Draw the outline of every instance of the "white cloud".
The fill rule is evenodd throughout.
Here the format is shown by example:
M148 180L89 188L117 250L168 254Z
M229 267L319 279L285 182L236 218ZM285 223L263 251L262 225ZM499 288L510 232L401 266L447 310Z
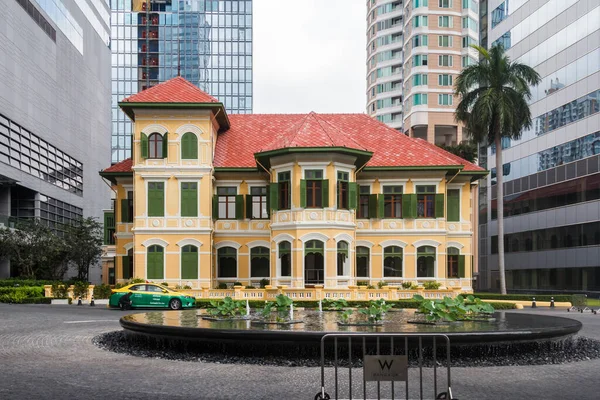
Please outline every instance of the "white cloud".
M254 113L350 112L364 113L366 105L366 8L364 0L253 0L253 43Z

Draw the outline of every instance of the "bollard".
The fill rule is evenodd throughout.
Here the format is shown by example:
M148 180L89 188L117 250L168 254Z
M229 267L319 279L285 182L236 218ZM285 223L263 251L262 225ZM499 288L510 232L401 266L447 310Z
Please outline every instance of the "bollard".
M531 308L537 308L535 297L532 298L532 303Z
M79 296L77 305L80 306L82 306L82 301L81 296Z
M94 296L92 295L91 297L90 306L95 306L94 300Z
M551 296L550 306L551 308L555 308L554 298L552 297Z

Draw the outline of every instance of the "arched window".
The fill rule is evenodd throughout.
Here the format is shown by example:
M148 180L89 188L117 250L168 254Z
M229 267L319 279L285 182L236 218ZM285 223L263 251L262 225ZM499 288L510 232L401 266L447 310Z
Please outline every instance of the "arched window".
M164 279L164 250L162 246L158 245L153 245L147 248L147 279Z
M196 135L191 132L187 132L182 136L181 143L181 159L191 159L195 160L198 159L198 140Z
M163 136L158 133L152 133L148 138L148 142L149 158L154 159L158 159L163 158Z
M255 247L251 249L251 269L250 273L252 278L258 277L261 278L266 278L270 277L270 268L269 255L270 249L266 247Z
M349 248L348 243L344 241L340 241L337 245L337 276L348 276L347 266L348 262Z
M305 284L324 284L324 242L317 240L312 240L305 243Z
M181 252L181 279L198 279L198 247L191 245L187 245L182 247Z
M402 263L403 251L401 247L397 246L389 246L384 248L384 259L383 263L384 267L384 277L402 277Z
M422 246L417 249L417 278L431 278L435 277L435 269L436 249L431 246Z
M447 278L459 278L459 259L460 255L459 249L453 247L449 247L447 251ZM463 269L464 271L464 264Z
M364 278L369 276L370 251L368 247L360 246L356 246L356 277Z
M231 247L225 247L218 249L218 259L217 264L218 270L217 274L219 278L233 278L237 277L237 252L235 248Z
M280 270L280 276L285 277L291 277L291 243L287 241L279 242L279 248Z

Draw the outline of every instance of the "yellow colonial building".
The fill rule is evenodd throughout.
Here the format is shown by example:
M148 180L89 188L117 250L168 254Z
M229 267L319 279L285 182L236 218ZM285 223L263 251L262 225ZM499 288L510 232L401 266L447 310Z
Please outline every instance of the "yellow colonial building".
M133 120L132 157L99 173L110 182L115 193L114 209L105 211L105 234L104 281L110 284L138 278L201 289L237 283L258 287L260 282L297 288L311 287L338 288L366 284L438 281L444 286L471 290L475 247L473 211L477 180L488 172L423 140L410 138L364 114L228 115L222 104L179 76L121 101L120 107Z

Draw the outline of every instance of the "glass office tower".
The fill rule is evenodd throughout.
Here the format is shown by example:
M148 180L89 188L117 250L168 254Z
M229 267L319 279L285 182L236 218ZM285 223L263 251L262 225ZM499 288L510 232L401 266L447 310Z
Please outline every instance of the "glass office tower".
M252 113L252 1L234 0L111 0L112 48L112 163L118 162L130 157L130 138L132 126L127 117L118 108L118 102L124 98L159 83L180 75L223 102L229 113Z

